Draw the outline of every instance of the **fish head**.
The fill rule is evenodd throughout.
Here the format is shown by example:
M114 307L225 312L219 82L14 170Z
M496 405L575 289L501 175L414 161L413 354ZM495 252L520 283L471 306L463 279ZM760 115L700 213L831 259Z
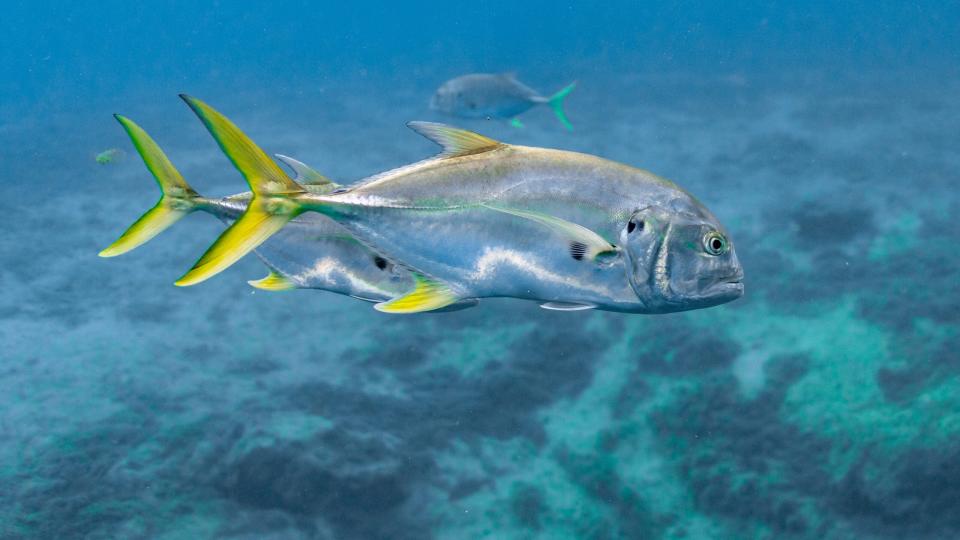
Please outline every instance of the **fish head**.
M664 313L690 310L719 305L736 299L743 295L743 271L728 234L712 214L693 199L672 201L662 206L650 206L634 211L621 232L621 244L626 255L630 284L647 310L653 313Z
M459 103L462 98L462 92L456 81L448 81L438 88L430 100L430 109L447 113L453 113L458 109Z
M431 99L429 107L433 110L452 115L468 117L481 117L489 114L490 89L464 78L459 78L448 81L439 87Z

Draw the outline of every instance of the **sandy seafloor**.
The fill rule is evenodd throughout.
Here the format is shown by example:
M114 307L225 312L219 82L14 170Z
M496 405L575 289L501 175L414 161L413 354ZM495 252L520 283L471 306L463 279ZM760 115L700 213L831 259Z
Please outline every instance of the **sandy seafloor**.
M265 273L253 256L201 286L183 289L171 285L217 235L221 226L207 215L193 215L130 255L106 261L95 255L156 199L155 186L110 113L123 112L148 129L199 192L215 196L243 190L242 180L175 94L129 94L84 108L18 118L0 127L3 149L0 326L0 538L324 539L519 538L954 538L960 536L960 248L960 109L957 80L887 73L840 76L800 71L765 76L622 72L608 78L583 74L567 108L577 131L567 134L545 109L526 114L524 130L484 121L454 121L509 142L574 149L638 165L674 179L702 199L730 229L746 272L746 297L718 308L665 316L546 312L530 302L485 299L478 308L455 313L389 317L358 301L313 290L276 294L254 291L244 283ZM392 79L355 77L305 88L185 88L226 113L268 151L292 154L343 183L430 155L434 147L403 126L410 119L442 120L424 107L432 87L451 73L424 72ZM540 88L561 87L570 73L543 70L526 78ZM99 167L92 156L110 146L125 150L125 160Z

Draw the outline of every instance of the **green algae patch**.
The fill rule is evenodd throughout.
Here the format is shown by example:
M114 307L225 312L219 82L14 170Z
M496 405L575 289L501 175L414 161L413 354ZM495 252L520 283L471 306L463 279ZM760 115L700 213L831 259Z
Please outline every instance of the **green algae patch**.
M495 482L483 483L467 496L454 500L439 519L438 537L453 537L522 539L533 538L684 538L691 534L707 537L722 537L729 531L697 511L670 461L658 452L656 436L647 420L648 411L669 401L677 388L690 386L691 382L655 376L658 383L630 415L618 419L613 411L616 398L632 380L624 375L635 369L637 350L631 349L637 341L655 345L649 336L655 325L646 321L633 321L598 361L590 386L576 396L560 400L538 413L547 437L542 447L522 439L500 441L485 439L479 452L465 445L457 445L438 460L441 468L454 478L489 478L489 463L499 463Z
M816 316L791 316L772 311L762 304L754 303L750 309L728 313L727 328L731 337L742 345L742 355L749 355L753 363L767 361L779 355L802 355L809 358L805 375L789 388L781 412L782 417L803 429L837 441L849 442L853 446L844 451L848 458L861 449L877 445L893 448L911 441L922 440L933 445L935 439L945 440L957 433L956 427L960 420L960 393L955 391L955 381L928 390L914 403L904 405L890 402L877 382L877 369L902 364L896 352L900 337L857 316L856 302L851 298L820 306ZM753 379L743 386L750 393L762 388L762 381ZM707 319L718 316L711 313L701 316ZM925 323L931 336L936 333Z
M869 248L868 257L870 261L879 261L915 249L918 241L917 235L923 223L918 215L911 213L904 213L894 219L881 223L881 233L874 238Z

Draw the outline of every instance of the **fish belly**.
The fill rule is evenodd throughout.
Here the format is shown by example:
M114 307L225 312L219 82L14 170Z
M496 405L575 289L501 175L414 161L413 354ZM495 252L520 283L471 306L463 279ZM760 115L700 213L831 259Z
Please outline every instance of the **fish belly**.
M457 115L470 118L488 118L509 119L517 116L532 108L535 104L525 100L510 97L503 99L488 102L473 108L466 106L458 108Z

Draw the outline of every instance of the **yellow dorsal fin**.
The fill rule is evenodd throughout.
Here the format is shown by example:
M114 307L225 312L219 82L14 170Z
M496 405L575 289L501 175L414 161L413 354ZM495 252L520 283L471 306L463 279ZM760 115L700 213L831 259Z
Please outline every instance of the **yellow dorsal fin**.
M388 313L416 313L440 309L455 303L459 300L446 284L426 277L420 274L414 273L415 286L413 291L389 301L375 304L375 309Z
M500 142L470 131L438 123L418 121L414 121L407 124L413 130L443 147L443 151L437 156L443 158L469 155L488 151L504 145Z
M268 291L284 291L297 288L296 284L288 278L271 269L269 274L265 277L259 280L251 280L247 282L255 288Z

